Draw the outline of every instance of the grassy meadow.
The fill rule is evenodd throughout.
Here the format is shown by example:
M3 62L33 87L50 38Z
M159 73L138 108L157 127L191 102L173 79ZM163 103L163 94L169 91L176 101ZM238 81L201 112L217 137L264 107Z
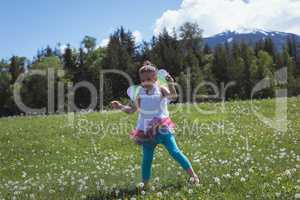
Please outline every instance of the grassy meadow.
M151 186L146 192L139 188L141 152L140 146L134 144L128 137L128 133L135 126L137 115L128 115L115 111L84 113L76 114L72 116L65 115L14 117L0 118L0 199L132 199L296 199L300 197L300 98L288 98L287 131L274 130L263 123L252 111L255 110L267 117L274 117L275 100L245 101L227 102L223 105L220 103L186 104L170 105L171 118L177 123L176 136L178 145L191 160L194 168L201 178L201 185L190 185L186 174L161 145L156 148ZM199 109L207 111L216 110L211 113L200 112Z

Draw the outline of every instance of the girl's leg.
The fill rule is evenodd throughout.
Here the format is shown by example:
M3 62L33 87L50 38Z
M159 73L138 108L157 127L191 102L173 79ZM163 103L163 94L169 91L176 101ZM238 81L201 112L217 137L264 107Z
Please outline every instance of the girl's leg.
M182 152L178 147L174 136L172 133L170 133L165 135L165 140L164 138L163 144L168 151L171 156L179 163L184 170L186 170L189 175L194 178L198 178L194 171L193 170L192 166L189 160Z
M142 179L144 184L146 185L148 182L151 176L151 169L153 158L154 153L155 145L145 143L145 144L142 145L143 151L142 168Z

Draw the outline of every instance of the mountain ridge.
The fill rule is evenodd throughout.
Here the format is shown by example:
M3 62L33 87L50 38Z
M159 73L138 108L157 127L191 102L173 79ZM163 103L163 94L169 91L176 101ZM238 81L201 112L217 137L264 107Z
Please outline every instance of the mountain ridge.
M229 43L238 42L236 43L244 42L253 46L258 42L267 38L271 38L273 42L276 49L277 50L281 51L286 44L288 38L294 38L297 44L300 45L300 35L294 34L295 33L290 33L278 31L273 31L261 29L240 29L238 30L227 30L209 37L205 37L204 39L204 43L208 45L209 47L213 48L217 46L217 45Z

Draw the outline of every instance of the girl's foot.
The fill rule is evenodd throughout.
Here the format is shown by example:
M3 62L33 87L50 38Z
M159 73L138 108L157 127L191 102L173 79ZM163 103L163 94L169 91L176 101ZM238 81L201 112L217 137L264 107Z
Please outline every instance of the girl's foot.
M195 172L194 171L192 167L191 166L188 170L187 168L187 172L190 176L190 180L188 181L192 184L199 184L200 182L199 178Z
M196 175L191 177L190 176L189 182L192 184L196 184L194 185L200 184L200 180L198 176Z
M149 183L150 182L143 182L143 184L141 188L143 190L148 190L150 188Z

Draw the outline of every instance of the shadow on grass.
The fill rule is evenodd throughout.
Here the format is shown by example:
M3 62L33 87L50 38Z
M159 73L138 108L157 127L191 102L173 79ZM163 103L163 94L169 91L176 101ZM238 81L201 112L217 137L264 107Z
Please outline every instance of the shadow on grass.
M136 187L132 188L117 188L113 190L110 192L106 192L98 191L98 194L88 196L87 199L88 200L106 200L121 199L130 198L136 196L141 195L141 189ZM169 190L177 190L183 187L184 184L182 183L183 182L179 183L164 185L159 186L161 187L156 187L157 192L158 191ZM149 189L145 192L148 193L149 193L150 190Z

